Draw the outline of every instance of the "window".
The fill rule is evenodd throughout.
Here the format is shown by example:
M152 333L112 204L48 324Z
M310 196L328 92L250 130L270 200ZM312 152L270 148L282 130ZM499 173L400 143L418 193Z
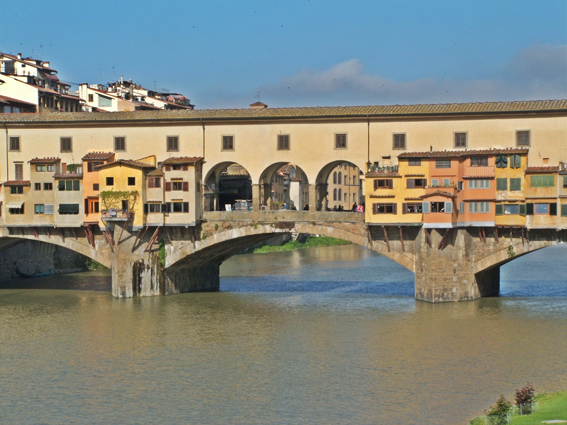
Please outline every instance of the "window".
M338 179L337 181L340 186L342 183L342 174L340 171L338 174Z
M510 204L508 205L504 205L504 214L507 215L512 214L516 215L519 214L519 205Z
M278 135L278 138L277 143L278 141L277 148L279 150L290 150L289 135Z
M422 203L403 203L402 206L402 212L403 214L410 213L422 213Z
M465 210L465 203L463 202L459 202L458 211L459 214L464 214Z
M225 135L227 136L222 136L222 150L227 151L233 151L234 149L234 136L230 135Z
M475 167L480 166L488 166L488 157L471 157L471 166Z
M406 141L405 134L401 133L399 134L394 134L393 137L393 149L404 150L406 149Z
M63 152L72 152L72 139L69 137L61 137L60 140L60 151Z
M162 204L148 203L150 204L145 204L145 212L148 213L158 213L162 212Z
M94 95L92 94L88 94L88 102L90 103L94 102Z
M436 168L451 168L451 161L449 160L436 160Z
M167 151L170 152L175 151L179 151L179 149L178 136L167 136L166 140L167 142Z
M172 186L172 190L175 191L182 191L183 189L183 182L179 181L173 181L175 182L171 182Z
M53 183L49 182L50 183L46 183L42 184L44 185L44 190L49 191L49 190L53 190Z
M346 149L347 145L347 134L343 133L339 134L335 134L335 148L338 149Z
M338 201L341 201L342 197L342 189L338 189L338 198L337 196Z
M419 158L417 159L409 159L408 162L408 166L421 166L421 159Z
M58 211L60 215L75 215L79 214L79 204L59 204L59 209Z
M124 151L126 150L125 143L125 137L120 136L114 138L114 150L117 151Z
M333 200L336 201L337 199L337 191L336 187L333 191Z
M530 144L530 132L531 131L527 130L516 131L516 140L517 146L529 146Z
M374 190L381 189L392 189L393 187L393 179L377 179L375 180L374 181Z
M36 165L35 170L37 172L45 172L47 170L46 165Z
M490 202L469 202L469 213L489 213L490 211Z
M93 183L93 191L99 191L99 183Z
M23 180L23 164L21 163L16 163L14 164L15 168L15 180Z
M337 172L334 172L333 175L333 184L337 184Z
M452 213L452 204L451 200L446 202L423 202L422 207L422 213Z
M521 191L521 185L522 179L520 178L510 178L510 191Z
M397 204L395 203L374 203L373 206L373 214L397 214Z
M20 137L18 136L14 136L9 138L9 150L12 151L20 151Z
M449 187L451 186L451 182L450 178L443 178L443 187Z
M549 214L549 204L545 203L539 203L535 204L535 214Z
M346 193L344 193L344 202L347 203L348 203L348 194Z
M171 203L166 203L166 206L167 212L180 213L185 213L189 212L189 203L187 202L173 202Z
M469 181L469 189L489 189L490 187L490 180L486 179L472 179L470 180Z
M507 185L507 179L505 178L497 178L496 181L496 190L501 191L507 191L508 186Z
M467 133L461 132L457 133L454 133L454 147L457 148L466 148L467 146Z
M53 165L47 165L47 172L54 172L55 170L55 166Z
M553 187L555 186L554 177L553 175L532 175L530 179L530 183L532 188L541 187Z
M427 184L427 180L425 179L407 179L406 184L407 184L407 188L424 188Z
M98 166L103 164L103 162L89 161L87 164L87 171L89 172L93 172L98 171L97 168Z
M431 187L439 187L439 179L432 179L431 182Z
M10 189L10 193L13 194L23 194L23 186L11 186Z
M356 176L353 176L353 180L352 185L355 186L356 184Z
M80 189L80 181L78 180L59 180L58 183L58 190L61 191L79 191Z
M563 217L567 217L567 204L561 204L561 216Z
M160 188L161 186L161 177L148 177L148 187L151 188Z
M136 182L135 184L136 178L134 177L128 177L127 182L128 180L128 186L135 186Z
M34 184L34 188L36 191L40 191L41 189L41 183L36 183Z
M516 154L514 155L510 155L510 167L513 168L520 168L521 166L521 156Z
M508 164L508 156L506 155L497 155L495 159L495 164L497 168L506 168Z
M44 214L44 205L42 204L35 204L34 207L34 214Z
M113 186L114 184L114 178L112 177L106 177L106 185L109 186Z
M23 215L25 211L24 208L24 204L23 202L20 208L9 208L9 213L13 215Z

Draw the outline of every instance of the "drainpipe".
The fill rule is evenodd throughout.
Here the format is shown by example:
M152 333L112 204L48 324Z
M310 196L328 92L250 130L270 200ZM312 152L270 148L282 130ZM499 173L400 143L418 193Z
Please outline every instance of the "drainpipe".
M202 135L202 146L203 158L203 162L205 162L205 124L202 118L200 119L203 132Z
M9 139L7 126L5 121L3 121L3 125L5 130L6 148L6 181L9 181L9 160L8 156L9 150Z
M368 172L370 165L370 126L369 115L367 115L367 168L366 172Z

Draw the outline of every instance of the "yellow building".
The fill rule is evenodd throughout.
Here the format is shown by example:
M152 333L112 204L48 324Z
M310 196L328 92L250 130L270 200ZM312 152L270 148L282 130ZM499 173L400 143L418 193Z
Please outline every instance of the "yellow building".
M151 156L136 160L120 160L104 164L98 166L101 210L99 226L104 230L109 222L120 221L130 221L133 230L140 230L144 225L144 213L146 177L148 173L155 169L155 157Z
M525 187L524 177L527 166L528 148L517 148L499 151L495 158L495 182L496 186L495 223L496 226L524 226L526 222L526 199L524 191Z
M526 228L553 228L559 226L558 207L558 192L559 170L559 166L537 166L535 167L527 167L525 170L525 182L526 214Z

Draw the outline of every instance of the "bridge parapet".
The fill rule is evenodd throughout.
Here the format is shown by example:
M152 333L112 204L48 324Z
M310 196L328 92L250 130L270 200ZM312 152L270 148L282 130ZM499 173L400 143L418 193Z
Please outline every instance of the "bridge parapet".
M353 212L325 211L305 211L283 210L271 210L267 211L210 211L202 213L204 221L222 221L226 222L235 221L243 221L268 223L273 222L334 222L357 223L365 223L365 214Z

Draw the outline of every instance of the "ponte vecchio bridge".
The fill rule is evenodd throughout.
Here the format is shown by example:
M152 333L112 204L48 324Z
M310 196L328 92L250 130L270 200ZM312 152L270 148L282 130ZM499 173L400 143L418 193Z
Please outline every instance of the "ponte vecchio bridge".
M347 162L370 173L371 167L396 167L398 153L454 150L477 151L526 147L526 162L543 170L556 164L557 205L562 212L560 161L567 161L567 100L438 105L173 111L97 113L18 114L1 116L7 145L0 155L1 192L0 247L7 249L23 239L64 246L111 268L113 293L117 297L147 296L219 289L219 265L232 255L281 233L308 233L338 237L379 252L415 273L416 298L432 302L475 299L499 293L499 266L528 252L565 241L567 224L560 213L555 221L537 225L497 226L488 222L477 225L424 226L415 223L379 221L370 210L365 213L323 211L329 173L339 164ZM93 165L93 172L100 170L101 194L104 185L124 178L124 187L138 189L140 206L153 204L156 178L163 178L164 191L159 205L171 204L164 211L146 209L119 217L88 214L93 195L86 196L88 172L86 159L80 177L62 166L76 163L93 152L112 153L112 161ZM215 195L211 187L230 163L246 168L252 184L253 211L203 211L204 199ZM295 164L305 173L309 203L307 211L260 211L273 176L284 164ZM37 180L43 162L55 166L53 178L57 185L54 211L51 218L34 208L39 202L48 181ZM196 168L187 181L187 197L180 173L168 180L168 172L184 172L183 160ZM178 181L180 194L172 198L166 189ZM465 146L456 146L456 134L465 134ZM140 159L153 155L156 159L153 168ZM123 173L130 169L140 170L139 179ZM162 221L148 221L151 214L163 215ZM79 180L77 194L73 185L60 182ZM368 207L371 188L365 187Z

